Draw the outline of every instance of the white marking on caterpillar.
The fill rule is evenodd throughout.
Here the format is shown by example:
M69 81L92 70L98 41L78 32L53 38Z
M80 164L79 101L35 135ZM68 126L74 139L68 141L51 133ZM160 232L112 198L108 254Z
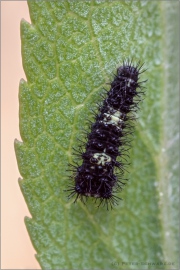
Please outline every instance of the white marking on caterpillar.
M132 82L134 82L134 79L133 81L130 77L129 79L127 79L128 82L127 86L130 87Z
M105 166L106 161L107 162L111 162L111 157L104 153L95 153L93 156L93 158L97 159L97 160L96 164L100 165Z
M104 118L101 122L102 122L109 125L111 124L115 126L119 129L120 129L122 128L118 126L124 121L119 117L121 117L121 113L120 111L116 111L110 108L108 112L109 113L105 113L103 114Z

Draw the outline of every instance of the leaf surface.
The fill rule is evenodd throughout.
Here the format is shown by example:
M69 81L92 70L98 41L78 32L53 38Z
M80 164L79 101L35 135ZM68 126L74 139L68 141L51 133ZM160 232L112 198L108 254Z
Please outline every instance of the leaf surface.
M31 239L37 253L36 257L43 269L178 269L177 242L177 203L178 155L176 148L178 137L178 93L177 80L179 72L174 72L177 61L172 52L178 50L177 38L178 28L176 24L178 17L177 11L178 2L150 1L76 1L28 1L32 25L22 20L21 27L22 51L23 65L28 81L21 80L19 93L20 109L20 131L23 142L14 142L20 173L23 179L18 181L32 217L24 219ZM105 84L111 80L117 68L126 57L144 63L148 70L142 75L142 79L148 79L145 99L141 104L132 149L130 153L129 181L121 196L124 200L112 211L108 211L104 208L97 209L90 199L86 207L80 201L75 205L68 201L63 190L67 188L68 178L68 162L73 163L72 148L78 146L77 138L83 138L82 128L88 129L87 120L91 120L90 108L95 108L95 104L101 101L100 95ZM167 261L175 265L160 264Z

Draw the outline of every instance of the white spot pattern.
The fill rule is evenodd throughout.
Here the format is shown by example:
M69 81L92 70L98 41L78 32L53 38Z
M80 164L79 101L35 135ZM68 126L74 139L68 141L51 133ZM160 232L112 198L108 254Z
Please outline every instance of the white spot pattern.
M118 111L116 111L110 108L108 112L109 113L105 113L103 114L104 118L101 122L106 124L110 125L110 124L115 126L119 129L122 129L118 126L124 121L119 117L121 117L121 113Z
M97 163L96 164L104 166L106 162L111 162L111 157L104 153L95 153L93 156L93 158L97 159Z

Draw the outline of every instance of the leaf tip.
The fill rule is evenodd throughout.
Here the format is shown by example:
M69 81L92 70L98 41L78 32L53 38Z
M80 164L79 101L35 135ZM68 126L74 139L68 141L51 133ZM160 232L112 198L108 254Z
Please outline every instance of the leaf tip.
M24 219L24 221L26 225L30 223L32 220L33 219L27 216L25 216Z
M27 22L23 17L20 22L21 24L22 25L26 25L24 24L28 25L26 24L31 25L29 22Z
M20 86L26 83L26 81L22 78L21 78L19 83L20 85Z
M20 22L20 26L21 34L23 34L27 35L27 34L29 31L28 30L34 29L34 26L23 18L22 18Z
M15 139L14 141L14 145L15 149L17 145L18 148L18 146L22 146L23 144L23 142L22 142L17 139Z
M23 180L23 178L20 178L19 176L18 181L20 188Z

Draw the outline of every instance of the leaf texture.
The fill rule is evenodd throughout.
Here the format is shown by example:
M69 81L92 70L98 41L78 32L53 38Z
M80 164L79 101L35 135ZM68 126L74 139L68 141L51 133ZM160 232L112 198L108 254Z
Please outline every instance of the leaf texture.
M23 20L21 24L22 58L27 81L21 80L19 93L20 113L20 131L23 142L15 141L15 147L19 169L22 179L18 181L32 217L24 219L33 245L37 252L36 257L43 269L178 269L178 265L176 229L177 202L178 156L176 145L178 138L178 120L176 116L178 111L178 73L174 72L177 61L172 52L179 49L176 40L177 26L177 2L151 1L105 1L101 0L87 1L28 1L32 25ZM88 129L87 120L92 120L90 108L95 108L95 104L101 101L101 91L111 79L117 68L125 58L133 59L136 63L139 59L149 69L142 75L142 79L148 79L145 99L141 105L132 148L130 154L129 181L121 196L124 200L112 211L108 211L104 208L97 209L90 199L85 207L80 201L75 205L68 201L65 191L68 181L68 162L73 163L72 148L78 146L77 138L83 138L82 128ZM165 262L175 263L167 266Z

